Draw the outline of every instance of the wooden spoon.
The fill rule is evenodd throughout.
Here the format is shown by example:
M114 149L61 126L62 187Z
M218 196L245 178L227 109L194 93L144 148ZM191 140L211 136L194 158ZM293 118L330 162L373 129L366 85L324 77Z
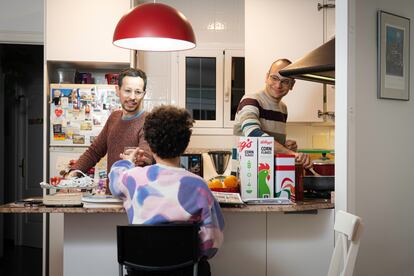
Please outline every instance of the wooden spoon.
M316 172L313 168L309 168L308 170L315 176L322 176Z

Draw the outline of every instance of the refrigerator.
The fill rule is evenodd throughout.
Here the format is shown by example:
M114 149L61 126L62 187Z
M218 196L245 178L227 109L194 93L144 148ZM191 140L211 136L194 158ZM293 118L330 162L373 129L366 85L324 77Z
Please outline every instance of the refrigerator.
M106 122L110 114L121 107L116 91L115 85L89 84L51 84L50 88L49 115L49 177L60 176L60 172L67 169L71 160L77 160L99 134ZM95 167L95 178L106 178L106 155Z

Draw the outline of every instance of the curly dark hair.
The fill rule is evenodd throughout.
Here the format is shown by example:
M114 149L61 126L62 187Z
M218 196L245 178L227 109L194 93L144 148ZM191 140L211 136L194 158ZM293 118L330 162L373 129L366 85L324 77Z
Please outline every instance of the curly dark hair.
M172 158L180 156L184 152L188 145L192 131L191 129L194 121L187 110L170 105L162 105L158 107L155 107L146 117L143 129L144 131L144 136L152 151L161 158L166 159Z

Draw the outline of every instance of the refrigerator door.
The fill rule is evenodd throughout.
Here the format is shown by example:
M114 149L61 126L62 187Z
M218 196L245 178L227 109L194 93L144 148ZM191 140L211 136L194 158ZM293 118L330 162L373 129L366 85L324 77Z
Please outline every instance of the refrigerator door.
M50 147L49 149L50 155L49 178L57 176L61 176L60 173L63 170L67 170L70 160L77 160L83 153L88 147L73 147L63 146L61 147ZM95 180L103 179L107 178L107 157L106 155L95 165L94 176Z
M77 160L80 156L87 148L85 147L50 147L50 158L49 177L59 176L60 171L67 169L70 160Z
M50 146L89 146L100 132L105 124L107 119L112 112L120 108L119 99L116 94L116 90L114 85L97 85L75 84L52 84L50 92Z

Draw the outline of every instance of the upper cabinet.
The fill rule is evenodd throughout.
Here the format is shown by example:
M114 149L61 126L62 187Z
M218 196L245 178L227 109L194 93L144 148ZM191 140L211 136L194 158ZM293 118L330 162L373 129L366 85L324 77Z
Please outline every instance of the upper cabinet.
M129 63L131 51L117 47L112 44L112 40L113 32L119 19L130 9L130 0L90 0L86 1L80 0L47 0L45 12L45 36L46 60L51 61L70 61L95 62Z
M244 51L240 49L208 49L201 50L198 49L194 50L181 52L178 57L179 71L179 91L178 104L188 110L196 122L194 127L227 128L232 128L238 105L244 94L244 83L245 79L244 70Z
M265 0L259 1L245 0L245 46L246 68L246 93L254 93L264 88L266 75L272 62L280 58L288 58L293 62L299 59L312 50L323 44L324 38L327 34L326 27L327 22L325 13L328 9L318 9L318 3L325 4L323 0ZM283 100L287 105L289 113L287 122L321 122L323 118L318 118L318 110L323 110L323 85L307 81L297 80L293 89ZM329 26L330 33L335 29Z

